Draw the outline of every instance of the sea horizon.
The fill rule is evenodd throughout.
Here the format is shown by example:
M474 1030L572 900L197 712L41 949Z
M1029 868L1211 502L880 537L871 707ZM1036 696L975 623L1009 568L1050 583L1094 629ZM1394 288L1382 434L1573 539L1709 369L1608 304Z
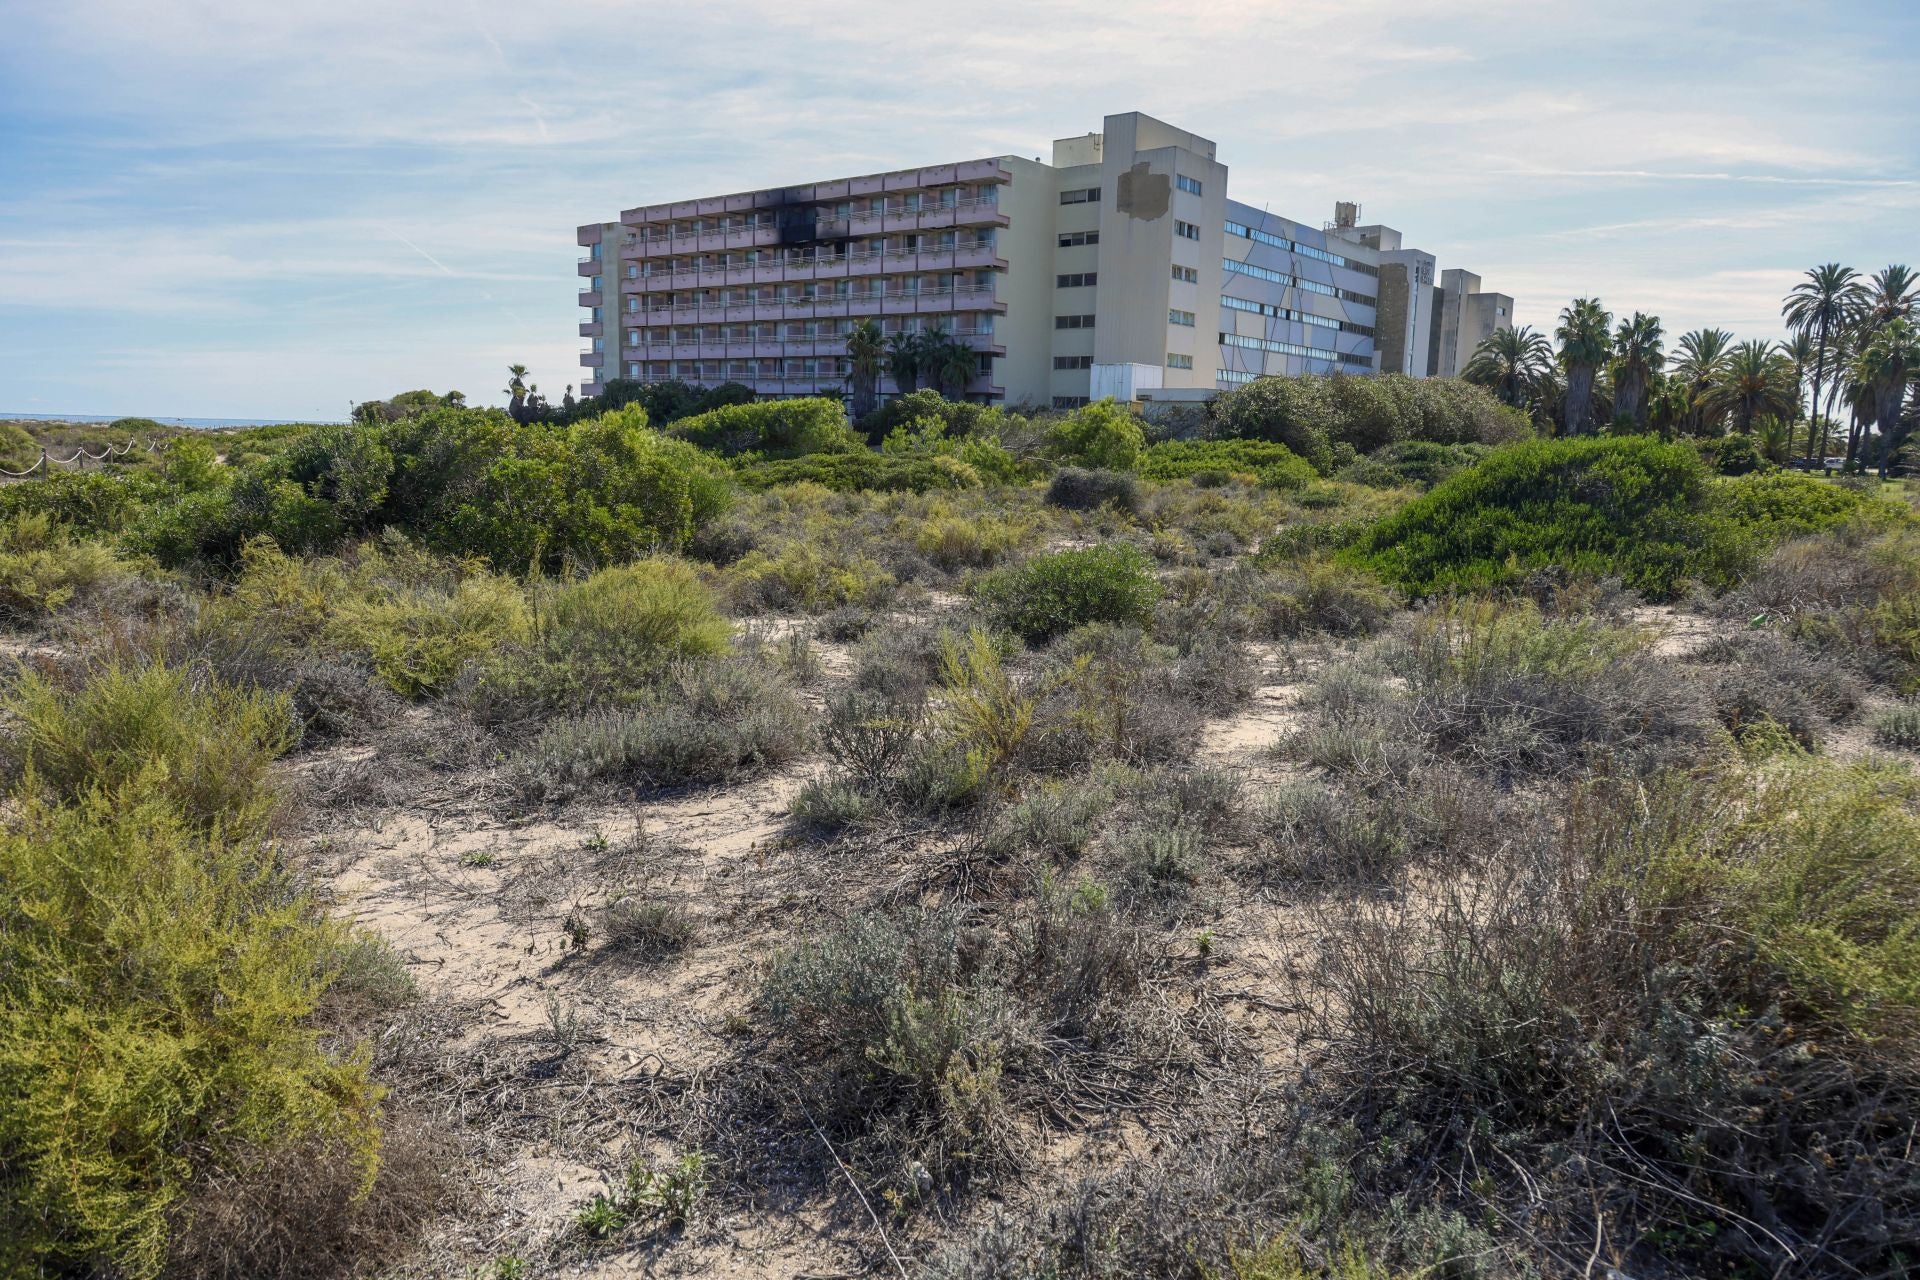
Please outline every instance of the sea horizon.
M206 429L306 424L327 425L344 421L305 418L287 419L190 417L133 414L39 413L0 411L0 421L28 421L85 424L110 423L129 418L142 418L161 425L187 428Z

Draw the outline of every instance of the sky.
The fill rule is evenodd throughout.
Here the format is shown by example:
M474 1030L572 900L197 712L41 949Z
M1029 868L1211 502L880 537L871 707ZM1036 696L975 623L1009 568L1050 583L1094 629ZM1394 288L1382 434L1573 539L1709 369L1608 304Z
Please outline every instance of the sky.
M1103 115L1139 109L1216 141L1234 197L1314 225L1341 199L1517 300L1518 321L1545 329L1574 295L1660 315L1670 334L1711 323L1757 339L1780 335L1779 298L1809 265L1836 260L1866 271L1920 259L1920 10L1914 0L1571 3L1497 0L974 0L939 5L842 0L614 4L611 0L0 0L0 411L339 419L353 402L421 386L495 404L516 360L551 397L580 381L575 227L647 203L1007 153L1046 157L1052 139L1098 129Z

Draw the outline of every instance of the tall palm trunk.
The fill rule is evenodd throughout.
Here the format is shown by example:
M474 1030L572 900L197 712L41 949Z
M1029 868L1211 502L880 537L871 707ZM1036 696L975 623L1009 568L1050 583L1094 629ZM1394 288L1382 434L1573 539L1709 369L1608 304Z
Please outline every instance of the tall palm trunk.
M1810 462L1815 458L1815 419L1820 418L1820 394L1822 385L1828 333L1827 321L1823 314L1820 324L1808 429L1806 460ZM1819 427L1819 440L1820 456L1824 458L1826 446L1826 426Z
M1578 436L1586 433L1589 428L1592 409L1592 392L1595 369L1587 366L1573 365L1567 371L1564 413L1566 432L1569 436Z

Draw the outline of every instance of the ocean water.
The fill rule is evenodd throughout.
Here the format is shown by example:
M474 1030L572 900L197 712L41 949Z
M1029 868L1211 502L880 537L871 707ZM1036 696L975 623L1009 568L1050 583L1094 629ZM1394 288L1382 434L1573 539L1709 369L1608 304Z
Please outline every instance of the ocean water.
M83 423L110 423L125 417L144 416L159 424L178 427L211 429L215 428L248 427L319 422L315 419L278 420L251 418L219 418L169 417L153 415L98 415L59 413L32 413L0 411L0 421L37 421Z

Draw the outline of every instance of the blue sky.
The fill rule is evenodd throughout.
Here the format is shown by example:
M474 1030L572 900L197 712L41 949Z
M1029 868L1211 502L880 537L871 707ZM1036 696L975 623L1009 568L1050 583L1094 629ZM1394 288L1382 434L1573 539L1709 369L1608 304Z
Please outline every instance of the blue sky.
M1367 0L1255 3L1230 0L974 0L964 5L831 0L699 4L373 0L7 0L0 52L0 410L340 418L350 402L422 385L496 403L509 361L524 360L546 392L579 381L574 226L652 201L1008 152L1043 156L1051 139L1097 128L1104 113L1141 109L1216 140L1237 197L1311 223L1348 198L1419 246L1517 296L1520 321L1542 326L1576 293L1663 316L1670 333L1712 322L1752 337L1778 336L1778 297L1808 264L1920 262L1920 8L1911 1L1734 4Z

